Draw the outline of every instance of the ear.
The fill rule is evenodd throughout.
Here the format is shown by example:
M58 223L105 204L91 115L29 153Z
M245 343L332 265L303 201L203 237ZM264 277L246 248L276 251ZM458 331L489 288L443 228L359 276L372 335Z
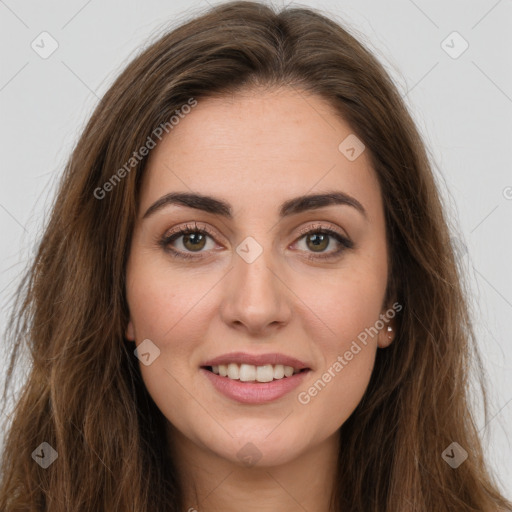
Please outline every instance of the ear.
M127 340L131 341L135 341L135 334L133 324L131 320L128 323L125 333L125 336Z
M397 318L398 314L402 309L402 306L396 301L391 300L381 314L380 319L384 325L379 331L377 343L379 348L387 348L394 340L396 336L398 324Z
M377 343L379 348L387 348L393 341L395 337L396 333L396 321L392 320L385 322L385 326L379 331Z

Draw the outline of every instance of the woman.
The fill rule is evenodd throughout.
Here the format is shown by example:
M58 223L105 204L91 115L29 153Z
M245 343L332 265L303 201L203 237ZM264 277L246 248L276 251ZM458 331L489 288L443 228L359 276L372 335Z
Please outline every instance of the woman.
M100 102L71 157L34 262L21 287L10 330L15 345L11 369L24 339L34 362L14 412L3 456L0 510L211 511L215 510L332 511L485 511L512 510L487 471L469 402L467 369L471 353L478 354L445 218L423 143L394 85L374 57L341 27L310 9L286 9L277 14L257 2L230 2L214 8L159 39L128 66Z

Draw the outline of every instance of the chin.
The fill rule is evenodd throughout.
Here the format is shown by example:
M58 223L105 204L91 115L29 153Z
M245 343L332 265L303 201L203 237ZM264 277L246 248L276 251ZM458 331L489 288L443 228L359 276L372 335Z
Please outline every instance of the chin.
M257 425L253 422L246 423L240 433L234 428L230 428L228 424L223 425L233 438L227 434L218 439L209 437L205 445L216 455L240 466L248 468L255 467L262 468L276 466L288 463L300 456L301 452L307 450L308 440L290 434L290 424L287 430L277 431L285 425L286 420L280 425L282 419Z

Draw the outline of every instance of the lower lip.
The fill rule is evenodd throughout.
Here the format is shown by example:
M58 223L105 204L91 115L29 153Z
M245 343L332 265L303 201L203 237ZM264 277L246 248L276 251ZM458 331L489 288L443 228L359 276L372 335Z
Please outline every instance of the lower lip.
M223 377L201 367L201 372L206 376L218 391L229 398L241 403L252 404L260 404L270 402L280 398L299 386L309 372L309 370L299 372L291 376L265 383L253 382L244 382Z

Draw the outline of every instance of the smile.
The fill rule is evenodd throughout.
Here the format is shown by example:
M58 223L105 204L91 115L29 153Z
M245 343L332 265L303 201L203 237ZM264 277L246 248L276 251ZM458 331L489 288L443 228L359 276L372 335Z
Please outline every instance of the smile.
M272 365L270 364L258 366L247 364L230 363L206 367L215 374L233 380L238 380L244 382L257 382L264 383L289 377L306 369L300 370L293 367L280 364Z
M213 367L201 367L200 371L205 377L214 390L220 394L238 403L255 405L268 403L284 397L300 385L311 371L308 367L293 373L293 367L286 367L282 365L265 365L258 367L246 365L253 368L244 371L242 363L240 370L238 370L238 365L235 363L236 371L242 371L242 377L246 371L248 377L257 372L256 368L263 368L262 372L267 372L267 379L270 375L270 371L267 367L277 372L278 378L272 376L272 380L261 382L255 379L243 381L243 380L231 378L227 375L223 376L213 371ZM284 375L280 379L278 375L284 374L286 368L289 375L291 368L292 374L288 376ZM227 372L231 364L218 366L224 366Z

